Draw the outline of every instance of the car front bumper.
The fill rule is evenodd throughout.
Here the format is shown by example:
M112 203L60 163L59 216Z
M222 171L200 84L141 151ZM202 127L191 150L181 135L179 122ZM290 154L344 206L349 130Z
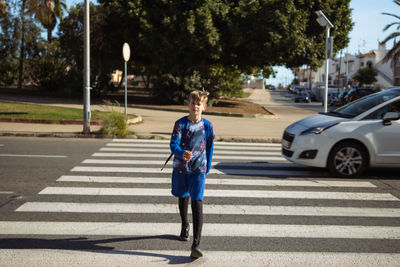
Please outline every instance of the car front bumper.
M326 167L328 155L331 148L333 144L333 140L324 134L325 133L318 134L296 135L285 131L282 140L282 153L283 157L290 161L295 163L309 166L320 167Z

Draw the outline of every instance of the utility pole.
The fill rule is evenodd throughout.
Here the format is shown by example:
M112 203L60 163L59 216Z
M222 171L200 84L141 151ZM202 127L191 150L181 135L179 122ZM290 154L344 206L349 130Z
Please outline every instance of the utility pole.
M86 135L90 134L90 116L91 118L90 109L90 52L90 23L89 16L90 0L84 0L84 80L84 88L83 92L84 108L84 113L83 115L84 119L83 130L83 134Z
M346 78L345 87L345 91L347 90L348 86L348 79L349 81L348 77L349 73L348 70L348 66L349 56L348 49L347 47L346 58Z

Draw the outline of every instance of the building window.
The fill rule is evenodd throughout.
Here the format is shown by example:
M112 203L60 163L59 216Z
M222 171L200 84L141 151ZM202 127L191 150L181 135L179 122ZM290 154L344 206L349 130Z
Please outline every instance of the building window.
M367 67L370 68L374 67L373 66L373 63L370 61L367 62Z

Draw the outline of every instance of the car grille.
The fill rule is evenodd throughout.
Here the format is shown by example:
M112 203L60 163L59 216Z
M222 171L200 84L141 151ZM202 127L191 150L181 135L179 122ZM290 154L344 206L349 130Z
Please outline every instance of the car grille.
M288 149L291 147L293 140L294 142L295 135L293 134L291 134L286 131L285 131L282 138L282 144L283 148Z

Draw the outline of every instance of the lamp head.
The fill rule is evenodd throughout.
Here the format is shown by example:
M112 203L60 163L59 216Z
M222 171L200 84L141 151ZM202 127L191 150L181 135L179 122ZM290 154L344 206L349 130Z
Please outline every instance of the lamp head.
M316 15L318 16L317 21L322 27L324 27L333 28L334 26L325 15L321 10L317 10L319 11L315 11Z

